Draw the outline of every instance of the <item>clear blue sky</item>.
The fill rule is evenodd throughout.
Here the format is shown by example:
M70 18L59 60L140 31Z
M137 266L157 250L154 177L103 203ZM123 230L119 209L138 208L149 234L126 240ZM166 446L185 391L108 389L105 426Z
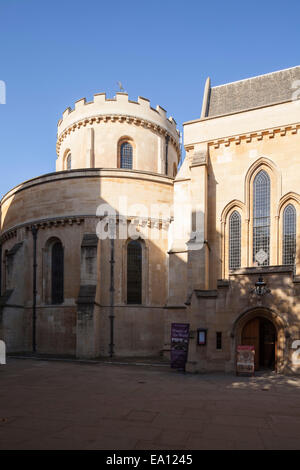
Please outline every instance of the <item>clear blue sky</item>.
M205 78L210 75L213 86L300 64L300 0L285 1L271 0L252 1L152 0L103 1L99 0L0 0L0 80L5 80L7 88L7 105L0 105L0 153L1 159L0 194L2 195L15 185L27 179L55 170L56 124L65 108L73 105L78 98L85 97L90 100L94 93L106 92L111 98L117 90L116 82L120 80L132 100L139 95L149 98L152 106L161 105L175 118L180 129L183 122L199 117Z

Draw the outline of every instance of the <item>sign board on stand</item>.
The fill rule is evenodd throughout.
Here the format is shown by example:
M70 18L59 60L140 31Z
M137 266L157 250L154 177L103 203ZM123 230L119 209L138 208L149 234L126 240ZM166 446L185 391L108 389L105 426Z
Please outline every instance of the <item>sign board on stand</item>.
M185 370L185 365L187 360L189 339L189 324L181 323L172 323L171 328L171 367L181 370Z
M237 356L236 365L236 373L237 375L241 374L254 375L254 369L255 365L254 361L255 355L255 351L254 346L250 345L240 345L238 346L237 347L237 353L236 358Z

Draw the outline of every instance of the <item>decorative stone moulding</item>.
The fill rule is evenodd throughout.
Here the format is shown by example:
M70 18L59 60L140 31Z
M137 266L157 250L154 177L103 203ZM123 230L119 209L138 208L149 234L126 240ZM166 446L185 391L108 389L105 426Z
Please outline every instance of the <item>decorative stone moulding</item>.
M168 230L170 224L172 220L171 218L163 219L159 219L148 217L144 217L130 216L130 215L121 217L117 215L115 219L112 219L112 222L114 222L117 224L132 224L136 226L143 227L147 226L161 229ZM97 218L101 219L100 220L104 219L106 216L101 216Z
M61 217L53 219L44 220L30 222L8 230L1 235L0 240L0 244L8 240L17 236L17 230L21 228L25 228L26 232L29 232L33 226L38 229L50 229L60 227L76 225L81 225L86 218L90 218L92 217L101 220L107 216L102 216L98 217L93 215L86 215L84 216L79 216ZM159 229L168 230L170 224L173 219L172 218L161 219L163 218L157 219L149 217L140 217L132 216L122 217L116 216L116 224L128 224L132 223L140 227L146 227L144 226L159 228Z
M32 229L31 228L33 224L37 229L43 229L61 226L70 225L76 224L79 225L84 222L84 218L82 217L63 217L65 218L60 218L48 220L44 220L32 223L26 224L25 227L27 231Z
M143 126L161 135L165 136L169 136L170 141L176 149L179 159L180 157L180 146L178 141L174 139L172 135L162 127L152 122L137 118L133 116L125 115L107 115L105 116L95 116L89 119L83 119L71 125L62 132L57 139L56 150L57 155L59 155L61 145L66 136L70 134L76 130L81 128L82 126L85 127L89 124L91 125L94 123L99 124L102 120L104 123L111 122L121 122L125 121L130 124L138 126Z
M74 224L79 225L84 222L85 217L61 217L59 218L46 220L36 221L30 222L25 224L21 224L18 228L25 227L26 232L30 231L33 226L38 229L44 229L68 225L72 225ZM1 235L0 240L0 244L7 240L16 236L17 236L17 228L12 228L14 229L9 229Z
M8 230L8 231L1 235L0 239L0 243L2 243L8 240L17 236L17 230L15 229L11 229L13 230Z
M260 141L266 138L272 139L276 137L285 136L289 133L293 134L297 134L300 128L300 124L296 124L294 125L289 125L285 127L270 129L265 130L251 133L243 134L236 136L228 137L215 140L207 142L209 143L207 144L212 146L216 149L223 145L227 147L234 143L237 145L241 144L243 140L248 143L254 140Z
M138 102L130 101L127 93L116 93L115 99L107 99L105 93L101 94L95 94L92 102L86 102L85 98L81 99L76 102L73 110L68 107L63 113L63 117L58 122L57 145L56 150L58 155L60 149L61 143L68 134L83 126L108 122L124 122L145 127L163 135L169 135L170 140L180 155L179 136L179 132L176 127L176 121L171 117L167 118L166 111L158 105L155 109L150 106L150 102L146 98L138 97Z

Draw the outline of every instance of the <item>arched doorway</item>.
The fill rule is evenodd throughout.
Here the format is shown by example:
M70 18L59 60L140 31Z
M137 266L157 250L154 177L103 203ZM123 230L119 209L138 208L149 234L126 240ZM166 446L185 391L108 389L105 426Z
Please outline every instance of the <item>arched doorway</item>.
M253 345L255 349L255 370L262 370L267 369L272 370L276 370L277 348L277 332L273 322L263 316L256 316L247 322L242 329L241 338L241 345Z

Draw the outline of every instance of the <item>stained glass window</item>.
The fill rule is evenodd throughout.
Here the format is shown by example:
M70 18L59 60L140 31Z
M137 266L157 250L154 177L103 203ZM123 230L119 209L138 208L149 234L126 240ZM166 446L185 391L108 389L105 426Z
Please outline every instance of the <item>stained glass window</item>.
M231 215L229 221L229 269L238 269L241 265L241 218L240 214L235 210Z
M67 163L66 167L67 165L67 170L71 170L72 162L71 153L69 153L67 157Z
M128 169L132 169L132 154L133 156L132 148L131 144L127 142L123 142L120 148L120 167L123 168Z
M216 348L217 350L221 350L222 348L222 332L216 332Z
M269 265L270 257L269 258L270 252L270 179L267 173L262 169L255 177L253 185L253 262L259 262L260 265Z
M293 265L295 260L296 246L296 211L293 205L289 204L284 210L283 215L283 264L288 265Z
M142 304L142 248L141 243L137 240L133 240L128 243L127 248L127 304Z
M52 270L51 281L51 294L52 304L59 304L63 303L64 299L64 253L62 243L58 241L53 244L52 248L51 257L51 266Z

